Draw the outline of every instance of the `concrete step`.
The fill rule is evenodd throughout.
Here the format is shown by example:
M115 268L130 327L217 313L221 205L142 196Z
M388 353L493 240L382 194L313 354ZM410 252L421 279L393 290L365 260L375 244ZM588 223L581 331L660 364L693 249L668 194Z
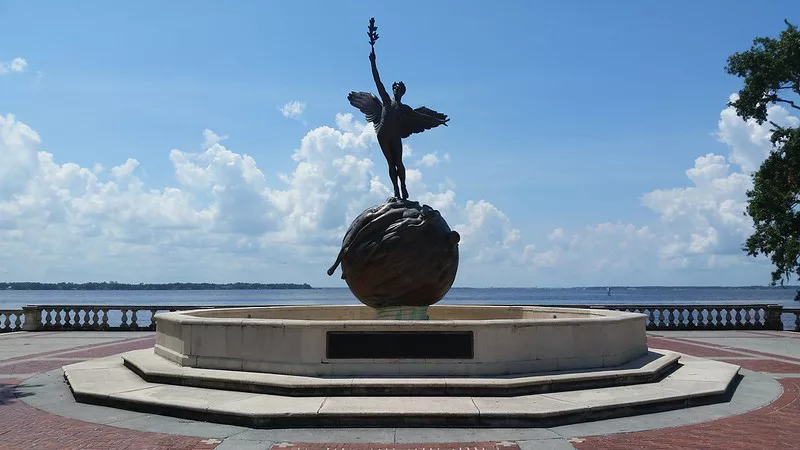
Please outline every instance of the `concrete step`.
M125 365L148 382L245 392L295 396L510 396L631 385L658 381L679 367L679 356L671 352L653 350L643 357L622 366L584 371L561 371L524 376L514 375L498 377L425 377L411 378L389 377L318 377L182 367L155 354L151 348L127 353L122 356Z
M738 383L739 366L678 354L680 366L663 378L651 383L514 396L312 396L298 397L154 383L146 381L125 366L122 355L64 366L65 377L77 401L145 412L208 421L255 427L413 426L417 427L442 426L546 427L607 418L633 415L727 401Z

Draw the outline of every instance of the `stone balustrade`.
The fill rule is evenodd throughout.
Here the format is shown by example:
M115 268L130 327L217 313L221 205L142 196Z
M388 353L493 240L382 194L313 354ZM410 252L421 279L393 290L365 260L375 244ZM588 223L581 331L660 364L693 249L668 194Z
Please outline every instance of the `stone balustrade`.
M21 331L23 324L23 315L22 310L0 310L0 332L6 332Z
M32 331L155 331L154 315L158 312L208 308L208 305L201 306L193 305L94 305L30 305L22 308L24 316L23 330Z
M739 330L755 329L784 330L782 318L784 308L780 305L754 304L730 305L689 305L611 305L591 306L595 308L604 308L641 313L647 315L646 326L648 330Z
M730 305L719 304L709 305L635 305L613 304L603 305L541 305L577 308L598 308L643 313L646 317L647 330L740 330L751 329L800 331L800 308L764 304ZM0 310L0 333L24 330L29 331L52 331L56 330L73 331L85 330L132 331L155 331L155 323L151 318L158 312L223 307L236 307L232 305L145 305L141 306L121 305L29 305L20 310Z

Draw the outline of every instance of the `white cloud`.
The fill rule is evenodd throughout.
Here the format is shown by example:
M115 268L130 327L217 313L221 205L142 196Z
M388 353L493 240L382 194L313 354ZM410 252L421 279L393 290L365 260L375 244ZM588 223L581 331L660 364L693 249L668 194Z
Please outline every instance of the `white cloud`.
M437 165L440 161L436 153L428 153L423 156L418 162L417 164L426 167L433 167Z
M655 190L642 195L642 204L657 214L657 222L646 226L627 224L603 224L570 233L559 227L549 235L549 245L541 249L534 245L527 246L523 252L523 260L534 268L550 268L573 269L579 274L607 270L606 277L616 277L614 270L629 274L637 268L649 267L655 270L686 269L703 269L750 265L753 261L741 249L741 245L752 232L752 220L744 214L746 206L746 192L752 185L750 174L757 169L770 151L769 126L741 120L730 106L721 112L717 135L719 141L727 144L729 152L725 155L710 153L696 158L693 166L686 171L689 186ZM774 106L769 109L769 119L779 123L796 125L800 122L782 107Z
M27 71L28 64L26 60L20 56L9 61L0 61L0 75L11 73L21 73Z
M440 159L438 152L431 152L433 153L428 153L422 156L417 163L418 166L423 166L429 168L438 165L441 161L450 162L450 157L449 153L444 153Z
M0 269L8 279L44 279L145 281L204 280L268 280L336 284L339 280L323 275L338 250L343 235L353 218L367 207L380 202L392 194L372 125L355 120L352 114L337 114L333 125L309 130L292 154L294 165L287 173L274 173L251 157L224 146L225 137L206 129L201 152L174 149L168 153L178 185L163 187L144 186L137 160L131 157L108 170L97 164L88 168L66 162L41 149L40 136L10 114L0 117L0 153L5 157L0 169ZM642 204L656 214L651 224L608 222L572 230L563 226L541 236L524 236L509 216L487 200L460 200L451 179L437 184L434 190L425 184L425 162L407 171L407 184L413 197L440 210L452 228L463 236L460 246L464 278L460 285L482 285L482 279L502 281L515 272L515 285L548 285L666 281L675 270L718 269L720 274L751 263L739 248L753 226L743 213L750 175L769 151L764 127L741 121L728 108L722 111L717 138L729 147L729 154L709 153L698 157L686 172L686 186L656 190L642 195ZM779 107L770 109L771 116L791 124L796 120ZM449 154L427 153L420 161L433 154L437 161L449 160Z
M291 157L296 162L292 171L269 178L253 157L227 148L222 137L206 129L200 153L173 149L169 154L178 185L159 188L147 187L138 175L139 163L132 157L106 171L99 163L85 168L74 163L58 163L54 155L40 149L41 141L36 132L10 115L0 118L0 151L8 161L0 169L0 268L14 279L70 279L165 280L186 279L237 280L281 276L280 280L309 281L311 269L329 283L324 271L334 258L346 229L357 214L391 195L372 125L355 121L351 114L338 114L335 128L324 126L308 131ZM519 235L506 215L485 200L458 203L453 189L428 190L421 170L408 169L407 185L416 198L440 210L463 237L462 256L479 262L498 261L508 257ZM282 266L292 267L292 274L280 271ZM377 169L371 155L381 159Z
M293 102L286 103L283 107L279 108L284 117L295 119L299 118L303 113L305 111L306 105L305 103L297 101L291 101Z
M749 174L758 169L762 161L768 156L770 147L770 126L768 122L762 125L757 124L755 120L744 121L738 117L734 108L729 107L722 111L718 126L717 136L720 142L724 143L729 147L730 153L728 158L730 162L739 166L744 174ZM768 108L768 119L780 125L796 127L800 123L800 119L790 115L786 109L780 106L773 105ZM729 97L732 102L738 99L738 95L734 94Z
M114 176L119 179L122 179L131 175L136 168L138 167L139 163L137 160L130 158L123 164L118 166L112 167L111 171ZM93 172L98 172L97 170L93 170Z

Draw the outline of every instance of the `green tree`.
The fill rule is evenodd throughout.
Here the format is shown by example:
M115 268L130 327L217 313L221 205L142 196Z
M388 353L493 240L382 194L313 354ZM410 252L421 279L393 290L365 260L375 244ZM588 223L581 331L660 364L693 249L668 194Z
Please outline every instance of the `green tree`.
M765 255L770 257L775 269L772 273L772 285L789 281L793 273L800 279L800 127L770 122L772 148L769 155L752 177L754 186L747 192L748 202L746 213L753 219L755 231L747 240L743 249L751 256ZM744 78L744 87L740 90L738 99L730 103L744 120L752 119L761 124L768 121L767 112L769 106L779 104L791 110L800 110L800 51L800 31L787 20L785 29L777 39L766 37L755 38L749 50L731 55L728 60L726 69L729 74Z

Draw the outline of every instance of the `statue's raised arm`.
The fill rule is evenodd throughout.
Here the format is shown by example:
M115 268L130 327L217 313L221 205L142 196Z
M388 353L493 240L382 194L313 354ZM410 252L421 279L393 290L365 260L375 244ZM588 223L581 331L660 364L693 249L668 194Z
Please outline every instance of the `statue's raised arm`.
M373 48L369 56L371 63L372 72L375 83L379 94L382 100L385 104L391 103L391 99L380 78L376 63L376 56Z
M373 77L380 97L384 104L387 104L391 103L391 99L380 78L376 63L376 55L374 49L374 45L378 38L377 28L374 24L374 18L371 18L368 30L368 35L370 38L371 51L369 55Z

